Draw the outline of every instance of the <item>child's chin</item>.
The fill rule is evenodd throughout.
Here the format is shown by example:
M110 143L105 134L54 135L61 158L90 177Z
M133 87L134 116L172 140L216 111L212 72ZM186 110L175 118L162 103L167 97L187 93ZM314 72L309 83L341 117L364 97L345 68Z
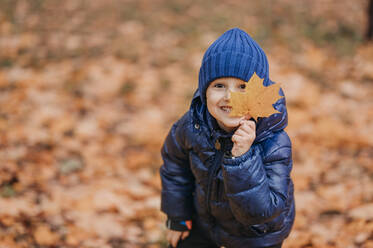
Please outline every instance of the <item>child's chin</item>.
M225 122L223 123L225 127L230 128L235 128L239 126L239 120L237 120L233 121Z

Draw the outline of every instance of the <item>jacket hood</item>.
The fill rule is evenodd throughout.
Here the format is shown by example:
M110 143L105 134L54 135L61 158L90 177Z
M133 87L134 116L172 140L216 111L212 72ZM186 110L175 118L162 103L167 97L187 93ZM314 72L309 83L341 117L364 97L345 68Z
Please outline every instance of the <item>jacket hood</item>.
M274 108L280 112L272 115L268 117L258 118L256 125L256 138L254 141L254 143L260 142L272 136L273 132L279 131L283 129L287 126L288 120L285 96L274 104ZM190 107L190 111L193 121L202 125L206 125L211 133L211 136L230 136L234 133L227 133L221 129L217 126L215 118L211 116L207 108L206 104L202 102L200 95L200 91L201 90L197 89L194 94ZM280 95L284 96L282 89L280 91ZM269 81L269 85L275 82Z

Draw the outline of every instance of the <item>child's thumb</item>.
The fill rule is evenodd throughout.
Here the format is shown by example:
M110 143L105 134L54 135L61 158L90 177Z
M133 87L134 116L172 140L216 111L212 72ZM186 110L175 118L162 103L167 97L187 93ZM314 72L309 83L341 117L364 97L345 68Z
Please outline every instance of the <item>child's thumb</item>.
M239 120L239 124L241 125L243 121L249 120L253 119L250 114L246 114L248 115L241 116Z

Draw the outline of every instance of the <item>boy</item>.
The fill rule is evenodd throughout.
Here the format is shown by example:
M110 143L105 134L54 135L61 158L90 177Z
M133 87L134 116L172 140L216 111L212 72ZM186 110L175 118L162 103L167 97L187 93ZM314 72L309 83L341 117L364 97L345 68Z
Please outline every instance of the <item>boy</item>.
M215 247L242 248L281 247L283 240L289 235L295 216L295 209L293 197L293 185L290 174L292 168L291 145L290 139L284 130L287 124L287 113L284 97L277 101L273 106L280 112L265 118L259 118L256 124L249 115L242 117L233 117L229 115L231 108L229 104L230 92L245 91L245 84L255 72L262 79L265 87L273 83L269 78L268 65L266 55L256 42L246 33L237 27L226 32L209 47L203 58L199 74L199 86L195 94L188 112L173 125L162 148L162 156L164 163L160 170L162 182L162 193L161 210L167 214L167 239L173 247Z

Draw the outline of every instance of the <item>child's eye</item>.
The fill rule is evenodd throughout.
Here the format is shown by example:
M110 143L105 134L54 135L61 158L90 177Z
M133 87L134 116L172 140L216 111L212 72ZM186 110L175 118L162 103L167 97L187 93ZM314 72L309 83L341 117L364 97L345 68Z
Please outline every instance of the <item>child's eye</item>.
M218 83L213 86L216 88L222 88L225 86L223 84L219 83Z
M245 89L246 88L246 84L242 84L238 87L241 89Z

